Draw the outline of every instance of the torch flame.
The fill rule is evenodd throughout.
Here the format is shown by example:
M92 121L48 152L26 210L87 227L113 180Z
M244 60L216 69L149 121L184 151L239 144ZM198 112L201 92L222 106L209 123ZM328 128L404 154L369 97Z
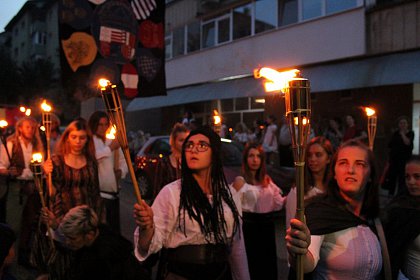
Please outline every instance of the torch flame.
M0 128L4 128L8 126L8 122L5 120L0 120Z
M213 114L214 124L217 125L221 124L221 117L219 115L217 110L214 110L214 116Z
M367 116L369 117L374 115L376 113L374 109L367 107L365 107L365 111Z
M295 78L300 71L296 69L294 69L282 72L266 67L254 70L254 78L259 78L264 77L267 81L264 83L265 91L270 92L276 91L280 91L284 92L285 88L288 88L288 83L291 79Z
M109 131L106 135L107 140L108 139L112 139L111 140L115 139L116 130L115 125L112 125Z
M31 114L31 109L27 108L29 109L26 109L25 114L26 116L30 116Z
M110 84L110 81L106 79L102 78L100 79L99 79L98 83L100 87L104 88Z
M52 107L48 104L47 103L45 99L41 105L41 109L45 112L50 112L52 109Z
M20 106L19 110L21 110L19 111L23 113L27 110L26 109L24 106Z
M40 153L34 153L32 156L32 161L30 161L34 163L38 163L42 162L42 154Z

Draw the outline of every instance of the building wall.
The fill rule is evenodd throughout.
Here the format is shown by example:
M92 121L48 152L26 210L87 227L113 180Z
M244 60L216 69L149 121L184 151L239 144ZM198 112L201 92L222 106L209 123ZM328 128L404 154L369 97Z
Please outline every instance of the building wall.
M187 24L196 18L198 10L197 11L198 5L198 0L184 0L182 1L175 1L169 4L167 4L165 16L166 29L170 30L171 29Z
M365 54L365 14L363 8L357 8L349 11L289 26L254 36L234 41L230 43L172 59L166 63L167 83L168 88L215 80L232 76L253 73L253 69L263 65L278 68L284 68L359 56Z
M46 13L46 27L45 31L46 35L46 44L45 48L46 58L53 64L55 69L60 69L60 63L59 48L60 48L58 24L58 2L51 5Z
M367 13L367 49L368 53L373 54L406 50L420 47L420 1L412 1L412 2L400 4L372 10Z

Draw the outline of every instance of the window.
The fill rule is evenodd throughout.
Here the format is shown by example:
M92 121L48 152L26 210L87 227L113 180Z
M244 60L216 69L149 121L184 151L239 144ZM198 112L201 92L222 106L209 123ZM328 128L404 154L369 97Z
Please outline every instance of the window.
M326 14L330 14L346 10L356 7L357 7L357 0L326 0Z
M296 0L280 0L279 3L279 26L283 26L291 24L298 22L298 1Z
M173 49L172 56L174 57L185 54L184 53L185 43L185 30L183 25L182 27L175 29L173 32L172 38L173 40L172 45L173 43Z
M255 2L255 33L258 33L275 28L277 25L277 13L278 9L277 0L261 0Z
M223 43L230 41L230 17L226 17L217 21L218 29L217 27L218 33L218 38L217 42L218 44Z
M317 17L320 17L322 14L322 0L302 0L302 19L305 20Z
M170 34L165 36L165 59L169 59L172 58L172 35Z
M237 98L235 104L236 102L235 107L235 108L237 111L244 110L248 110L249 108L249 102L248 97L244 97L246 98Z
M202 47L205 48L211 47L215 45L215 23L216 22L213 21L203 24L202 31Z
M228 112L233 111L233 99L224 99L226 100L221 100L221 106L222 112Z
M197 21L197 22L192 23L187 26L187 51L188 53L199 50L200 48L200 22Z
M247 4L247 5L236 8L233 11L233 39L237 39L251 35L252 21L252 8L251 4Z
M32 44L37 45L46 45L46 34L42 32L37 31L33 33L31 38Z

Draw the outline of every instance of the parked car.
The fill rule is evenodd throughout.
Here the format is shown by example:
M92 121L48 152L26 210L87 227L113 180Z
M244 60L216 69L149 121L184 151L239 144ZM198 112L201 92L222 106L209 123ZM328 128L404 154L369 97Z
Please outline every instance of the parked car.
M153 136L148 139L136 155L134 163L135 167L135 171L141 194L146 199L152 199L153 193L153 185L156 168L159 159L170 154L169 135L164 135L162 136ZM240 174L242 159L243 145L237 142L227 139L222 138L222 160L224 168L224 172L228 183L232 182L236 176ZM268 172L277 185L282 188L283 192L288 192L294 180L294 168L283 167L281 168L268 168Z

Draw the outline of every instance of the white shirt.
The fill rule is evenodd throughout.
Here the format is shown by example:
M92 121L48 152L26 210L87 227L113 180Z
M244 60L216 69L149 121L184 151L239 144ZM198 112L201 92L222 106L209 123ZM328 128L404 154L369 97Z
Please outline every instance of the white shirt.
M405 259L403 264L402 271L407 278L410 279L420 279L420 236L419 234L408 247L406 252Z
M117 153L118 161L118 169L121 169L122 173L122 179L126 176L128 169L122 150L118 149L112 152L109 146L113 140L108 139L104 142L98 137L94 134L93 139L96 153L96 157L98 164L98 173L100 189L102 191L114 193L118 193L118 183L115 176L114 172L115 162L115 153ZM112 198L107 196L107 194L101 193L101 196L105 198Z
M180 202L181 184L181 180L176 180L163 188L159 193L152 206L154 215L153 217L155 228L148 252L141 252L135 249L135 255L138 260L143 261L151 254L158 252L162 247L169 248L174 248L185 245L198 245L207 244L204 234L201 231L199 224L194 220L189 218L188 213L185 222L186 235L179 227L179 220L178 211ZM248 266L243 237L241 225L240 224L238 230L233 238L232 249L229 258L233 279L250 279L248 270ZM226 203L223 203L224 215L227 226L227 236L231 238L233 230L233 215ZM139 232L138 226L134 233L134 244L138 244ZM209 194L209 200L212 201L212 196Z
M267 126L263 141L263 147L266 153L267 152L273 152L277 151L277 139L276 135L277 131L277 125L273 124L271 124Z
M283 208L284 202L286 198L281 196L280 189L274 182L270 181L269 185L266 187L245 183L239 191L237 191L241 201L242 211L246 212L259 213L267 213L280 210ZM233 187L232 189L236 192Z
M21 175L17 177L17 179L22 180L32 180L33 178L33 174L31 170L30 169L30 163L32 159L33 149L33 147L32 143L28 143L27 147L19 136L19 142L22 148L24 159L25 167ZM0 160L0 169L8 169L10 166L10 162L7 155L4 145L1 145ZM9 155L12 156L13 146L13 142L9 141L7 141L7 148L9 152Z
M378 239L368 226L362 225L324 235L311 235L311 243L308 249L314 258L316 268L313 273L313 279L326 279L330 280L355 279L375 279L380 274L382 267L382 260L381 247Z

